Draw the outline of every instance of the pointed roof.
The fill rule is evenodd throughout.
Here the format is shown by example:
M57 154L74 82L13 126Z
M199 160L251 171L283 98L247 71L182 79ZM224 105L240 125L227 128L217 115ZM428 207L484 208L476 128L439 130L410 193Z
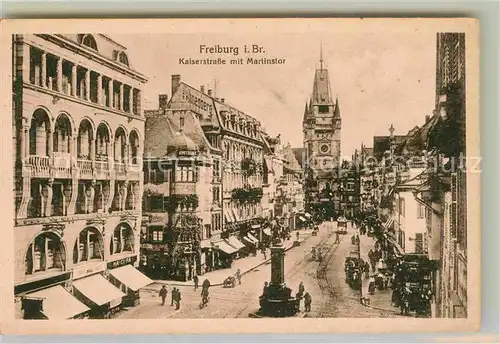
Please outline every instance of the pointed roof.
M336 100L334 113L334 117L340 118L340 111L338 97L337 95Z
M329 78L328 74L328 70L322 68L316 70L314 80L312 98L311 97L312 104L316 104L333 105L333 103L330 86Z

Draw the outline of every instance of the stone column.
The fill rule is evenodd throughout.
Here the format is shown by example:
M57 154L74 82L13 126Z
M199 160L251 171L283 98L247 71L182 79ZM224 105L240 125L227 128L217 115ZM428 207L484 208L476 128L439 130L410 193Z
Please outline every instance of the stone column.
M71 95L76 97L77 95L77 66L78 65L74 64L72 66L72 73L71 78L72 76L71 87Z
M113 105L114 98L114 94L113 79L109 79L108 88L108 89L109 107L114 108L114 103Z
M88 68L85 73L85 100L89 100L90 98L90 71Z
M23 125L20 132L21 140L20 158L22 162L25 162L27 157L29 156L29 131L30 127L28 125L24 124Z
M108 212L109 209L113 207L112 206L115 194L115 181L114 179L110 179L109 182L109 193L105 208L105 212Z
M100 73L97 77L97 103L100 105L102 105L103 100L102 93L102 76Z
M89 154L92 166L92 169L95 169L95 163L96 147L97 141L93 136L90 141Z
M134 90L131 86L129 89L129 111L132 115L134 113L133 108L134 108L133 105L133 90Z
M119 110L124 111L124 84L122 83L120 83L119 94Z
M58 92L62 92L63 91L62 86L62 65L63 59L59 57L57 60L57 76L56 89Z
M46 76L47 69L46 62L47 56L46 52L42 52L41 63L41 81L40 86L42 87L46 87L46 82L47 74Z
M45 209L44 216L46 217L50 217L52 214L52 201L53 191L52 186L54 181L55 180L51 179L47 182L49 183L43 187L46 189L46 196Z
M78 178L72 178L70 186L71 192L71 194L67 210L67 215L71 215L75 214L76 207L76 203L78 195L79 190L78 185L79 185Z
M47 154L51 159L53 152L53 134L52 130L48 129L47 131L48 139L48 147Z
M281 243L272 247L271 248L271 285L283 285L285 281L284 276L284 257L285 253L283 245Z

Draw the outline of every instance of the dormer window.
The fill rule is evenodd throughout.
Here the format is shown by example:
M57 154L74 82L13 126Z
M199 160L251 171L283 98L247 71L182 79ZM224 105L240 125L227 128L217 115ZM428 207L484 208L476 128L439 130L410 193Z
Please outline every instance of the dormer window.
M118 52L118 62L127 66L129 66L129 61L127 56L124 52L120 52L119 54Z
M86 46L96 51L98 51L96 41L92 35L88 34L83 36L81 40L81 44Z

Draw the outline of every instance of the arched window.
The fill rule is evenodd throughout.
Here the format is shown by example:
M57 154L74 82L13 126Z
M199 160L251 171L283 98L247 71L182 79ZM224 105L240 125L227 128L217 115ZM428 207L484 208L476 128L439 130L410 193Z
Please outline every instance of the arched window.
M98 126L97 130L96 141L96 160L107 161L108 159L108 147L110 139L110 134L106 125L102 123Z
M84 35L81 43L86 46L89 47L94 50L98 51L97 46L97 44L93 36L91 35Z
M137 165L138 161L139 145L139 138L137 133L134 129L130 134L129 140L130 148L130 158L131 164L136 165Z
M110 255L126 252L134 252L134 234L132 228L127 223L122 223L117 226L114 231L113 236L110 242Z
M123 128L119 127L116 131L115 135L114 150L115 161L121 163L125 163L126 158L125 154L126 138L125 132Z
M71 135L71 130L72 132L70 120L66 114L60 114L57 119L55 124L55 128L53 136L53 151L61 153L70 153Z
M31 275L40 272L53 271L64 271L66 256L64 246L59 236L51 232L47 232L38 235L30 244L26 253L25 262L25 275Z
M101 233L97 229L92 227L88 227L81 231L74 245L73 256L73 263L75 264L91 260L104 260L104 247Z
M127 55L123 52L120 52L118 56L118 61L123 64L127 66L129 66L129 63Z
M48 113L42 109L37 109L34 113L32 117L31 125L30 130L30 155L45 156L48 154L48 134L50 131L50 122Z
M78 154L78 158L83 159L90 159L91 145L92 140L93 136L93 132L91 123L86 118L80 123L77 142L78 148L77 146Z

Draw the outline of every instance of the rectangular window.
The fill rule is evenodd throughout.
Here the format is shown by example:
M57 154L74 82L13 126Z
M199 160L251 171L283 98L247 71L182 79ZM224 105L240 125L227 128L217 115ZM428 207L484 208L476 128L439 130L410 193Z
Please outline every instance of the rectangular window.
M150 196L150 210L153 212L163 212L164 210L163 204L164 198L163 196Z
M322 105L318 106L318 112L321 113L328 113L329 111L329 106L327 105Z
M416 233L415 236L415 253L419 254L423 253L423 234L421 233Z
M418 202L417 214L417 218L419 219L423 219L425 216L425 209L423 205L419 203Z
M160 231L156 230L152 232L152 241L161 242L163 241L163 231Z

